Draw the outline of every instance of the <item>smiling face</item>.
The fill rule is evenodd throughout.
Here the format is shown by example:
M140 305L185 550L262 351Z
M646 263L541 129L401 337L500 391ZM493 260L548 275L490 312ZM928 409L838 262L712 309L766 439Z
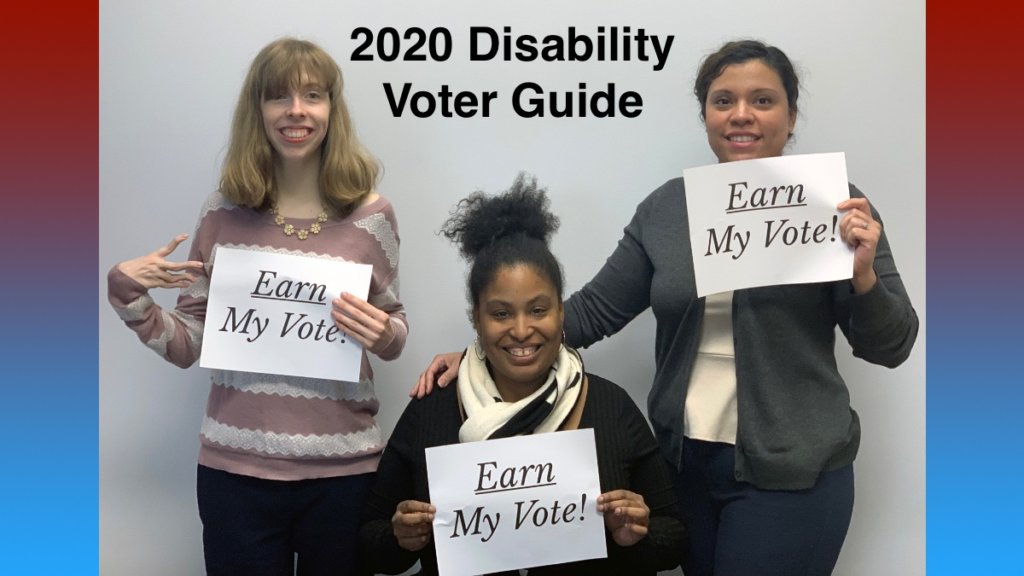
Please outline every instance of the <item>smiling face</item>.
M327 90L305 77L298 87L291 87L278 93L270 93L260 102L265 132L279 160L287 162L292 161L305 161L319 158L320 148L327 135L331 108L330 96Z
M756 59L727 66L718 77L711 82L706 99L705 125L710 146L720 162L781 156L795 125L795 113L789 109L786 91L778 74L761 60Z
M493 379L504 400L515 401L531 394L545 382L559 352L564 312L561 301L552 283L528 264L499 267L492 280L481 292L474 313L474 322L480 344L487 358Z

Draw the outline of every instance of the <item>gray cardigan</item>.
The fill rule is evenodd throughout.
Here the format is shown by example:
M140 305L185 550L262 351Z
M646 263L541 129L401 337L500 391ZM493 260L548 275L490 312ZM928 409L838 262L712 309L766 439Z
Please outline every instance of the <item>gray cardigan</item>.
M896 268L886 236L883 231L873 265L879 280L870 292L857 296L847 281L762 287L734 291L732 312L736 361L738 422L735 477L764 489L798 490L813 487L820 472L839 468L853 462L859 445L860 429L857 413L850 407L848 390L837 368L834 352L836 324L841 328L857 357L892 368L907 359L917 335L918 320ZM583 348L617 332L650 306L657 320L655 347L656 374L648 399L648 414L665 458L679 469L682 463L683 405L696 353L705 300L697 297L690 248L683 178L676 178L659 187L639 205L618 246L595 277L567 300L564 328L568 344ZM851 198L864 195L850 184Z

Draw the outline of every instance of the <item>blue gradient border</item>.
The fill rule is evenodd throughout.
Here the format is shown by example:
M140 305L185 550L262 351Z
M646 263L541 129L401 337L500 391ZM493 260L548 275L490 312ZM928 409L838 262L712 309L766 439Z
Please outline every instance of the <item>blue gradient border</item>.
M1023 339L1017 332L1024 323L1024 267L1022 263L1024 195L1018 171L1024 120L1017 103L1024 88L1020 70L1019 7L1006 1L963 4L935 2L927 3L927 154L928 209L927 228L928 344L927 377L927 566L930 576L1024 574L1021 546L1024 541L1024 376L1019 364Z
M3 290L0 307L0 347L3 363L3 394L0 398L0 437L3 446L0 489L0 574L61 576L98 573L98 335L97 323L98 193L98 5L91 3L60 2L37 9L27 3L5 4L0 45L3 76L0 105L5 120L0 141L2 201Z

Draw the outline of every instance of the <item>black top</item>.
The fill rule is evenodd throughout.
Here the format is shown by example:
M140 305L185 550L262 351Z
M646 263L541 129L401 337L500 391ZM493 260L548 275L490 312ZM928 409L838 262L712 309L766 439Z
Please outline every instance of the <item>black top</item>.
M641 495L651 512L648 535L634 546L620 547L606 531L608 558L528 569L530 576L615 574L650 575L677 567L684 553L686 534L679 516L674 490L667 468L647 423L627 393L620 387L598 376L588 374L589 386L579 428L594 428L601 490L628 489ZM430 502L425 456L425 448L458 443L458 434L462 421L454 383L421 399L410 401L397 424L382 457L375 482L366 505L359 537L361 550L369 567L376 572L399 574L420 559L423 575L437 575L436 555L433 540L416 554L400 548L391 528L391 519L399 502L408 499Z

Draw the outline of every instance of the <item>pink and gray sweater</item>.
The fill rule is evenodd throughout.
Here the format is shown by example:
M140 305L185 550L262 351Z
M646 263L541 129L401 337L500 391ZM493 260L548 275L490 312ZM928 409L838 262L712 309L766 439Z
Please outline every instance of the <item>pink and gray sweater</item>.
M373 373L364 350L359 383L212 369L212 384L200 436L199 463L212 468L265 479L292 480L360 474L375 471L385 441L374 418L379 406L374 390ZM181 290L175 309L168 311L155 304L144 287L114 267L108 274L108 298L122 320L150 348L179 367L189 367L198 360L202 342L210 278L217 246L367 263L373 266L368 302L389 314L395 337L379 355L384 361L398 357L404 346L409 328L398 292L399 235L392 205L383 197L360 207L343 220L333 219L323 224L321 233L300 241L296 236L286 236L268 213L234 205L216 192L206 199L192 241L189 259L205 262L204 272L191 287ZM288 219L299 229L308 227L313 220Z

